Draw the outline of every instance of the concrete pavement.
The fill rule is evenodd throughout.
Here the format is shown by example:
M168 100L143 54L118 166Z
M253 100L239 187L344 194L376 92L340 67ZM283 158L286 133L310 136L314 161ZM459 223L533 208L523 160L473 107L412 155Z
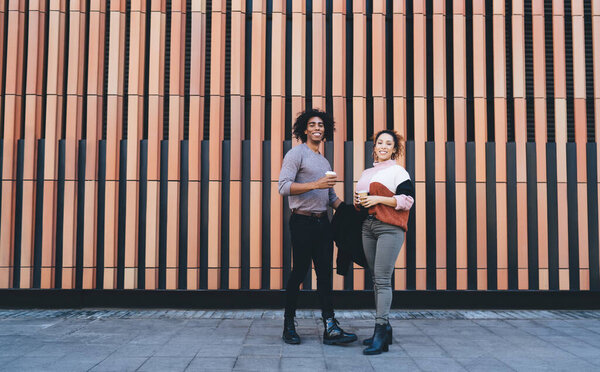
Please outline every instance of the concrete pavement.
M600 371L600 311L450 311L444 310L392 311L391 323L394 328L394 342L389 352L378 356L363 356L361 340L373 334L373 312L360 310L336 312L342 327L359 334L359 341L347 346L325 346L321 339L323 328L318 311L306 310L298 312L298 332L302 338L302 345L287 345L281 341L282 311L262 310L143 310L95 309L66 310L0 310L0 371L175 371L260 370L316 371L325 370L350 371L544 371Z

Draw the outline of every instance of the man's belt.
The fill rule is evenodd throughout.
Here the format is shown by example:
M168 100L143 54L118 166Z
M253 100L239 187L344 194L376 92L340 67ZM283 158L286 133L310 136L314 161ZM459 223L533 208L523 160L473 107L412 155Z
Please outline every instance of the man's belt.
M317 218L321 218L325 216L326 214L326 212L318 212L318 213L294 209L293 208L292 213L295 214L312 217Z

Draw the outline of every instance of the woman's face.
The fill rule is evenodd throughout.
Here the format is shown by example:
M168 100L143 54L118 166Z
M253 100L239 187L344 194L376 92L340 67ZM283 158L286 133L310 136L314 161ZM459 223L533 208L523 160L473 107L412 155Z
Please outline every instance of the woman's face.
M386 161L390 159L394 153L394 140L392 136L388 133L384 133L379 136L376 141L375 146L375 154L378 162L382 162Z

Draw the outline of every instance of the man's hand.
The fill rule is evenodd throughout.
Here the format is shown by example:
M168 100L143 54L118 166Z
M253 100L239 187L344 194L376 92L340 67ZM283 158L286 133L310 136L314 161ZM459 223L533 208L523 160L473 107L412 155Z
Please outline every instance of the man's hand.
M335 186L335 183L337 179L337 175L327 175L318 180L313 182L313 185L314 189L327 189Z

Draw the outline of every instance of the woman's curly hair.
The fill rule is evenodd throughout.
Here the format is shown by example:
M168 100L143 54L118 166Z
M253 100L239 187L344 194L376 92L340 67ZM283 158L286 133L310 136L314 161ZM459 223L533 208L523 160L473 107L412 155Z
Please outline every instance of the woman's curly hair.
M313 117L318 117L322 119L324 124L325 129L324 138L326 140L333 140L334 124L334 120L330 115L323 111L316 109L310 109L299 113L293 126L293 136L299 140L304 144L307 140L307 136L305 132L308 124L308 120Z
M393 161L404 154L404 138L395 131L386 129L381 131L377 133L373 136L373 158L376 162L377 158L375 148L378 138L383 134L388 134L393 138L394 144L394 150L391 158Z

